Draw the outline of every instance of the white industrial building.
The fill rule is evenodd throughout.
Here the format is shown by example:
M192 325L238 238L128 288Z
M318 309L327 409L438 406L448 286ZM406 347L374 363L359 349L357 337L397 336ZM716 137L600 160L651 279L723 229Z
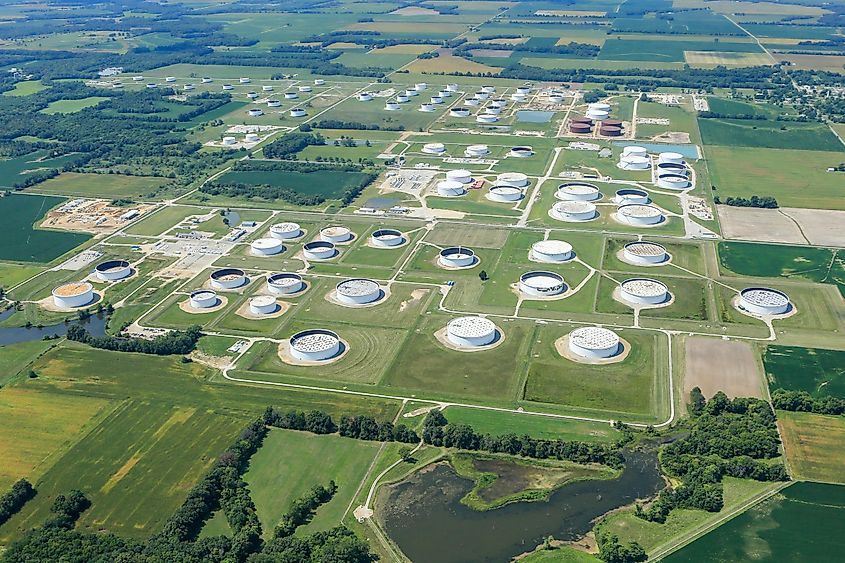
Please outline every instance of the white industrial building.
M384 228L375 230L372 234L370 241L373 246L386 248L400 246L405 243L405 239L403 233L395 229Z
M275 255L280 253L284 250L284 246L280 240L273 238L258 238L250 244L250 250L253 255L262 257Z
M651 226L659 224L666 220L660 209L652 205L634 204L620 206L617 211L617 217L619 221L632 226Z
M623 281L620 285L620 296L622 300L634 306L651 305L659 305L665 303L671 299L671 296L666 285L659 281L653 279L643 278L634 278Z
M569 335L569 351L574 354L585 359L589 359L593 360L610 358L617 355L621 352L621 345L620 340L617 334L611 330L600 327L583 327L572 331Z
M353 278L342 281L336 285L335 296L338 302L349 305L359 305L370 304L382 298L383 292L379 284L371 279L359 278Z
M752 287L744 289L740 292L739 307L748 312L757 315L765 316L780 315L788 313L791 309L791 304L787 295L781 291L769 288L759 287Z
M563 277L556 273L545 271L532 271L521 275L518 285L519 291L524 295L531 297L550 297L562 294L566 291L567 287Z
M212 272L210 276L210 283L212 288L219 290L227 290L237 288L247 284L248 280L244 271L236 268L222 268Z
M627 262L638 265L646 265L646 266L662 264L669 261L670 257L665 248L661 245L657 243L645 241L635 241L624 245L623 250L623 259Z
M565 241L548 239L539 241L533 244L529 253L529 258L535 261L545 263L562 263L570 260L574 258L574 254L572 245Z
M283 272L270 275L267 280L267 289L270 293L278 295L289 295L298 293L305 289L305 284L301 275L293 272Z
M97 278L102 281L109 282L117 281L129 277L132 273L132 269L130 263L125 260L111 260L98 264L95 268L95 273Z
M294 222L284 222L271 225L269 233L272 238L282 240L288 240L297 238L303 235L303 232L300 225Z
M467 268L475 265L478 261L474 251L466 247L461 246L457 247L449 247L440 251L438 258L438 262L440 266L448 268Z
M307 243L303 246L303 254L306 259L315 261L331 259L338 253L333 243L321 240L320 240Z
M599 216L596 207L593 203L586 201L560 201L555 203L550 211L550 216L558 220L568 222L580 222L593 220Z
M486 318L478 316L466 316L453 319L447 323L446 332L447 339L455 346L463 348L476 348L486 346L493 343L497 338L497 329L494 323L490 320Z
M52 295L55 306L68 309L86 306L94 301L94 289L92 283L84 282L71 282L62 284L56 287L52 291Z
M339 336L335 332L325 329L309 329L297 333L292 336L289 341L289 351L291 356L296 359L301 361L316 362L329 360L335 357L341 353L341 344Z

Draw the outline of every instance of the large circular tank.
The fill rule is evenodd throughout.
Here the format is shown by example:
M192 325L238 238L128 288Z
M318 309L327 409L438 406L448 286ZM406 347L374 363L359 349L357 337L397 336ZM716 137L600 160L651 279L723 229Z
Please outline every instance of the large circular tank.
M548 94L548 102L554 104L559 104L563 102L564 97L561 93L553 92Z
M220 301L216 293L211 290L202 289L202 290L193 291L189 298L190 306L195 309L203 309L212 308L218 305Z
M463 101L464 106L471 107L476 107L480 105L480 100L479 100L475 98L467 98Z
M550 212L552 217L561 221L572 222L588 221L596 218L598 214L596 207L593 203L585 201L560 201L555 203Z
M556 199L567 201L594 201L600 199L601 195L598 187L592 184L576 182L560 184L555 194Z
M641 156L637 154L630 154L628 155L624 155L620 158L619 167L625 170L648 170L651 166L651 160L646 156Z
M289 341L289 350L292 357L302 361L325 361L333 358L341 353L341 345L339 336L335 332L325 329L309 329L297 333L292 336Z
M739 306L747 312L758 315L780 315L789 312L791 308L790 300L786 294L778 290L761 287L749 287L740 292Z
M278 311L278 305L274 296L268 295L261 295L250 298L249 302L249 310L251 314L258 316L272 314Z
M454 93L459 91L459 87L457 83L450 83L446 85L446 90Z
M382 290L378 283L372 280L363 278L353 278L342 281L336 285L335 296L339 302L352 305L359 305L371 303L381 298L382 294Z
M271 226L269 231L272 238L282 240L294 239L300 237L303 233L299 224L294 222L284 222L282 223L278 223Z
M288 295L298 293L305 288L305 284L301 275L296 273L288 272L283 272L270 275L267 280L267 289L270 293L278 295Z
M663 163L684 164L684 157L681 153L675 152L661 152L658 156L658 163Z
M255 143L259 141L260 139L258 134L252 133L247 133L244 138L244 141L248 143Z
M384 109L387 111L397 111L401 109L401 108L400 104L398 100L394 101L386 101Z
M569 124L569 132L576 134L586 134L592 132L592 126L586 123L577 123L573 122Z
M410 96L403 94L399 94L398 96L397 94L395 101L399 103L400 104L409 103L410 99Z
M234 145L237 143L237 139L235 137L231 136L226 136L222 138L223 145L229 146Z
M600 327L583 327L572 331L569 335L569 351L576 355L588 359L604 359L612 357L618 354L621 350L620 339L616 333L608 329Z
M490 101L490 106L494 108L501 109L507 107L508 102L504 99L498 98L500 99L495 99Z
M333 243L321 240L312 242L306 243L303 247L303 254L306 259L318 261L332 258L338 253Z
M412 89L406 89L405 91L405 95L409 97L418 96L419 94L416 90Z
M636 241L625 244L623 248L623 258L629 263L641 265L656 265L669 261L669 256L665 248L661 245L653 242L643 241Z
M475 98L479 100L486 100L490 97L489 93L488 93L481 91L480 92L476 92L474 95Z
M508 154L509 157L524 158L534 156L535 152L531 146L516 146L511 149Z
M476 118L476 122L481 123L488 124L497 122L499 119L497 115L489 113L485 113L483 114L479 114Z
M566 285L563 277L556 273L545 271L532 271L521 275L518 286L521 293L528 296L535 297L549 297L559 295L566 291Z
M528 186L528 178L526 174L515 172L506 172L498 175L496 180L495 185L499 186L524 187Z
M461 181L445 180L437 183L437 195L444 197L459 197L464 195L468 192Z
M324 228L320 231L320 239L323 241L335 244L347 242L353 238L353 234L350 229L344 226L335 225L337 226L331 226Z
M599 111L611 112L611 108L610 104L603 102L594 102L588 104L588 109Z
M289 111L289 113L290 117L299 118L297 117L302 117L306 116L306 112L304 109L300 108L294 108Z
M405 241L405 239L401 231L395 229L385 228L375 230L372 234L370 242L373 246L382 247L393 247L402 245Z
M689 174L689 170L684 164L680 164L668 162L658 163L657 168L658 176L665 174L673 174L682 175L688 178Z
M579 116L581 117L575 117L570 120L573 123L581 123L589 125L593 125L593 119L589 117L583 116Z
M463 184L469 184L472 180L472 174L469 170L458 169L456 170L451 170L446 173L446 178L447 180L459 182Z
M474 265L478 260L473 250L466 247L449 247L444 249L439 253L438 262L441 266L449 268L462 268Z
M512 94L511 95L510 97L512 101L519 103L525 102L527 99L527 95L522 93L517 92Z
M533 244L530 251L530 258L538 262L549 263L562 263L572 259L574 256L572 245L564 241L548 239L539 241Z
M57 307L66 308L75 308L87 305L94 301L94 295L93 286L90 282L71 282L62 284L56 287L52 291L52 295L54 303Z
M620 221L632 225L637 226L656 225L666 220L660 209L651 205L633 204L628 205L623 205L618 208L617 215Z
M614 200L617 205L646 204L650 203L649 193L644 190L633 188L625 188L617 191Z
M125 260L110 260L99 264L95 268L95 273L97 278L103 281L115 281L126 278L132 274L132 269L129 262Z
M422 151L423 153L440 155L446 152L446 146L442 143L428 143L423 146Z
M254 109L249 109L247 113L251 117L258 117L263 115L263 111L262 110L257 108L252 108Z
M428 86L427 83L416 83L414 87L415 91L419 92L427 90Z
M484 108L484 113L490 115L495 115L497 116L501 114L501 108L492 106L488 106Z
M470 110L466 108L452 108L450 111L450 117L468 117L470 114Z
M435 108L433 104L429 103L424 103L420 105L419 111L422 112L434 112Z
M232 289L240 287L247 283L247 277L243 270L235 268L223 268L211 272L210 279L211 287L221 290Z
M598 121L602 121L605 119L607 119L609 114L607 112L596 110L587 110L586 116L594 120Z
M430 103L434 105L438 105L443 103L443 98L440 96L432 96L430 99Z
M367 102L372 100L373 98L372 94L369 92L362 92L357 95L357 99L358 101Z
M521 86L516 88L517 93L526 95L530 93L531 91L531 87L529 86Z
M647 148L635 145L629 145L624 147L622 152L623 156L636 156L647 157Z
M490 320L483 317L475 316L466 316L450 320L447 324L446 334L449 341L454 345L459 347L470 348L485 346L495 342L497 335L497 330L495 324Z
M321 86L326 84L324 83L326 83L324 79L315 79L314 81L314 85Z
M267 100L267 106L270 108L277 108L282 106L280 105L282 105L280 100L270 99L272 100Z
M484 156L489 154L489 146L481 144L467 146L464 152L465 156L470 157L479 157Z
M288 100L294 100L299 98L299 94L296 92L285 92L284 94L284 98Z
M657 183L658 187L674 190L683 190L689 188L691 185L690 181L685 174L666 173L668 174L662 174L658 176Z
M489 189L487 198L492 201L504 203L510 203L518 201L522 198L522 189L510 186L494 186Z
M606 119L602 121L602 126L618 127L621 128L623 127L623 123L621 120L613 119Z
M256 256L269 256L281 253L284 248L282 242L274 238L259 238L252 242L250 246L251 253Z
M632 278L622 282L620 286L620 297L625 301L634 305L656 305L664 303L669 300L670 296L667 286L663 283L656 280L645 278Z
M270 92L274 90L273 86L269 85L263 85L262 87L262 91L266 92Z
M603 136L612 137L617 137L622 135L622 128L617 126L602 125L599 130L599 134Z
M488 94L491 94L496 92L496 88L494 86L490 85L483 85L481 91Z
M308 93L312 91L312 87L308 85L302 85L304 86L299 86L298 89L299 92Z

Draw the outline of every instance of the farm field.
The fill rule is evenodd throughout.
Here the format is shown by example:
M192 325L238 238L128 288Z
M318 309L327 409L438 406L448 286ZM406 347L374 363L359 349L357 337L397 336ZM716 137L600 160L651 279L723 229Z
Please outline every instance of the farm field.
M845 483L845 471L840 463L843 453L842 443L845 436L845 421L840 417L797 412L778 411L778 419L784 443L784 448L794 476L797 479L833 483Z
M141 197L148 198L152 193L154 199L156 191L166 183L166 179L161 177L130 176L111 174L94 174L66 172L54 178L46 181L30 191L54 194L61 194L70 197L101 197L110 198L133 197Z
M740 148L790 149L801 152L793 158L800 158L804 151L831 151L840 150L842 146L838 139L832 134L827 126L818 123L782 122L767 120L747 120L698 118L703 143L708 146L730 147L734 150ZM767 151L757 151L762 155L773 156L783 153ZM748 155L747 150L738 153ZM813 159L812 154L808 158Z
M49 262L87 241L91 236L84 234L37 229L33 226L39 222L50 209L66 201L64 198L49 196L34 196L12 195L0 198L0 216L5 217L6 236L0 237L0 259L24 262Z
M770 388L774 390L780 388L789 390L804 391L816 397L832 396L845 399L845 351L772 345L768 345L764 354L763 360Z

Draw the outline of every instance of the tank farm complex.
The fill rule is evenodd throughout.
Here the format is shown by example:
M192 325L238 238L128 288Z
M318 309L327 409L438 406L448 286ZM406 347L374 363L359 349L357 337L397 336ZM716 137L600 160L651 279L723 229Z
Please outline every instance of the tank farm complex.
M749 544L760 541L760 562L801 561L786 536L824 536L801 522L826 522L839 531L845 519L823 511L845 499L845 250L845 117L832 109L845 95L841 51L845 10L815 2L729 2L605 0L592 2L297 2L295 7L235 2L168 2L181 23L202 21L207 30L164 32L165 12L145 1L113 18L116 29L85 31L63 15L61 32L24 33L40 19L22 2L6 19L22 36L0 35L10 53L8 79L0 77L0 121L23 124L9 140L0 134L0 212L8 224L8 240L0 241L0 366L0 426L11 439L1 442L0 496L24 477L39 491L0 522L0 563L23 548L17 542L55 516L53 500L78 488L91 503L66 528L94 536L111 533L142 546L169 532L201 482L221 492L180 542L199 548L224 535L229 555L247 526L230 514L241 498L261 538L231 561L248 561L343 526L383 561L605 561L617 541L635 561L754 561ZM59 124L82 119L109 138L108 149L61 137ZM287 536L288 510L331 482L334 487ZM240 432L260 416L262 438L248 454L236 449ZM831 561L830 539L811 539L804 560ZM161 145L147 155L133 132ZM752 422L759 449L742 448ZM28 71L28 51L38 51L44 60Z

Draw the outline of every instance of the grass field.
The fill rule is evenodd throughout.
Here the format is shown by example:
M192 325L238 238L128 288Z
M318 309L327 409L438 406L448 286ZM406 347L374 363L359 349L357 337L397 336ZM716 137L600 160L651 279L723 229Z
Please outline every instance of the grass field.
M764 353L763 360L770 389L783 388L789 390L805 391L815 397L831 396L845 398L845 351L777 345L768 345Z
M204 215L204 209L185 206L167 206L157 210L125 230L129 234L152 236L161 234L178 224L191 215Z
M754 507L663 560L669 563L713 563L727 561L752 561L764 563L803 563L810 560L819 563L832 563L841 560L839 534L845 523L845 487L812 483L797 483L784 490L779 494Z
M778 411L778 422L786 457L789 463L791 474L794 479L826 482L831 483L845 483L845 468L841 463L845 450L845 418L838 416L830 416L807 413Z
M101 102L109 99L101 96L91 96L86 98L69 100L59 100L51 103L45 108L41 112L49 115L61 113L74 113L86 108L95 106Z
M3 92L3 95L8 96L26 96L45 90L47 87L38 80L25 80L14 83L15 85L13 89Z
M674 41L652 40L608 39L604 44L598 56L600 60L629 61L684 62L684 51L698 51L728 53L761 53L760 47L752 43L742 43L725 40L716 42L702 41Z
M65 172L40 184L29 190L53 194L59 194L71 197L92 197L115 198L154 197L154 191L169 181L165 178L156 176L133 176L114 174L98 174Z
M63 197L11 195L0 198L0 217L4 217L5 227L5 235L0 238L0 260L6 260L26 262L49 262L88 240L91 236L86 234L35 229L34 224L40 221L50 209L66 201Z
M790 149L800 151L795 157L801 161L800 171L805 171L813 166L813 160L803 160L803 151L828 151L841 148L841 144L826 125L821 123L781 122L769 120L753 120L698 118L703 144L710 146L731 147L731 150L741 147L776 149ZM775 162L775 156L784 165L780 152L766 151L771 160ZM748 156L747 151L737 151L732 157L740 162L744 161L743 156Z
M44 267L30 264L14 263L4 263L0 262L0 287L8 288L24 281L36 274L44 270Z
M265 537L270 537L281 516L287 511L292 501L307 493L310 488L316 485L327 485L333 479L338 486L338 491L331 501L319 508L313 521L299 531L305 533L328 529L339 523L381 445L377 442L366 442L334 435L322 436L304 432L274 429L267 436L258 452L252 457L249 468L244 477L250 488L264 532Z
M339 198L346 190L358 185L366 178L365 174L358 172L350 172L331 170L320 170L307 173L283 170L272 171L250 170L229 171L217 180L221 183L233 183L251 185L265 185L288 188L300 193L311 195L317 195L329 198Z
M786 207L845 210L845 204L841 192L842 179L835 174L826 171L827 167L836 166L842 159L842 153L825 150L808 150L812 147L821 146L809 138L804 150L749 147L706 146L705 150L713 184L718 188L716 194L725 199L730 196L772 195L778 200L779 205ZM757 143L769 144L767 132L761 131L756 134ZM834 138L832 143L824 144L823 149L837 148L839 142ZM806 133L811 137L817 134L825 136L822 130L814 132L811 128ZM701 133L705 138L710 134L704 126ZM707 127L713 120L698 120ZM800 138L806 138L803 132ZM796 137L795 143L801 143ZM736 133L741 137L744 133Z
M40 149L24 155L8 158L0 158L0 187L12 188L21 181L25 180L27 174L47 169L59 169L76 158L79 154L73 153L53 156L49 149Z
M530 416L477 409L457 407L448 407L444 412L449 422L455 424L467 424L473 427L479 433L501 434L512 433L519 435L527 434L537 438L605 442L617 440L620 436L618 432L608 425L575 420L536 416Z

